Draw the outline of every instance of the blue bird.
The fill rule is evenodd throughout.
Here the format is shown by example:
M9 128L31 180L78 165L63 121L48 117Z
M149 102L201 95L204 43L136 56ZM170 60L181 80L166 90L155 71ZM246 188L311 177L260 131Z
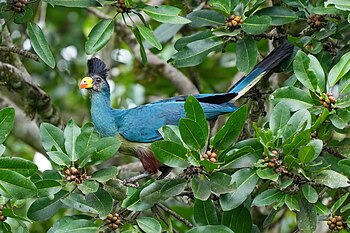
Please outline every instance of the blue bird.
M163 166L157 161L149 147L152 142L163 139L161 135L157 130L164 125L178 125L180 118L185 117L184 104L187 96L178 96L128 109L112 109L110 99L110 88L106 80L108 70L104 62L97 58L91 58L88 62L88 77L83 78L80 83L80 88L89 90L91 101L91 117L97 131L103 137L111 136L120 138L122 142L120 151L125 154L136 155L142 163L147 174L155 174L158 170L162 171L162 177L165 177L170 170ZM199 102L204 111L207 121L214 120L219 116L226 113L232 113L238 108L232 103L243 95L259 81L264 76L281 63L285 59L291 55L294 46L287 42L274 50L253 69L248 75L244 77L226 93L202 94L193 95Z

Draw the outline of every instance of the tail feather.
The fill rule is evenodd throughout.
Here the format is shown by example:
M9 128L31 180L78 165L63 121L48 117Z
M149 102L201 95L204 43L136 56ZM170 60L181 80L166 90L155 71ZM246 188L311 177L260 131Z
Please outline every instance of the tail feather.
M237 96L235 96L234 100L239 98L246 93L265 75L280 64L281 62L292 54L293 50L293 46L290 42L285 42L279 47L275 49L266 57L259 63L255 67L248 75L244 77L240 80L232 87L228 91L228 93L237 93Z

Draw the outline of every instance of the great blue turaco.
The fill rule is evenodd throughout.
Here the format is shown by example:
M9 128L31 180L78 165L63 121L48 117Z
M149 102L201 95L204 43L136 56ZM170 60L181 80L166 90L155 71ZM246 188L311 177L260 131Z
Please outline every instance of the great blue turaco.
M120 150L122 152L136 156L140 159L147 175L155 174L158 170L162 171L161 177L165 177L169 173L170 169L166 166L161 165L154 156L150 148L150 143L163 139L158 129L165 125L178 125L180 118L185 117L184 104L187 97L183 95L165 99L151 103L128 109L115 109L111 107L110 94L110 89L107 79L107 74L108 70L104 62L98 58L95 57L88 60L88 77L84 77L80 83L80 88L89 90L91 101L91 118L97 132L103 137L111 136L120 138L122 142ZM222 114L234 112L238 109L233 103L250 89L264 76L279 65L284 60L290 56L293 50L293 46L288 42L284 42L282 45L274 50L259 63L258 63L250 73L239 81L225 93L201 94L195 94L194 96L199 102L204 111L207 120L212 121Z

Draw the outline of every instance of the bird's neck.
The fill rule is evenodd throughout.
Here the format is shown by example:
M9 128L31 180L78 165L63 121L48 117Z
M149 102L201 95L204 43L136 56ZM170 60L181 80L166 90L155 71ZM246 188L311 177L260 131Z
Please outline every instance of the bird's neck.
M111 93L105 92L93 92L91 95L91 117L96 129L103 137L111 136L113 137L117 135L117 131L118 119L117 114L115 114L117 110L116 110L111 107L110 94Z

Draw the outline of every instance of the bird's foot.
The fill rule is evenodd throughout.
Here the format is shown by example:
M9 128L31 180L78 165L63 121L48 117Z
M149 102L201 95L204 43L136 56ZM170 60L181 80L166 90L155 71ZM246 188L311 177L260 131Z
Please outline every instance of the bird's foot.
M138 180L149 177L151 175L147 172L140 174L130 178L126 179L122 181L125 186L127 186L137 188L139 187L139 184L137 182Z

